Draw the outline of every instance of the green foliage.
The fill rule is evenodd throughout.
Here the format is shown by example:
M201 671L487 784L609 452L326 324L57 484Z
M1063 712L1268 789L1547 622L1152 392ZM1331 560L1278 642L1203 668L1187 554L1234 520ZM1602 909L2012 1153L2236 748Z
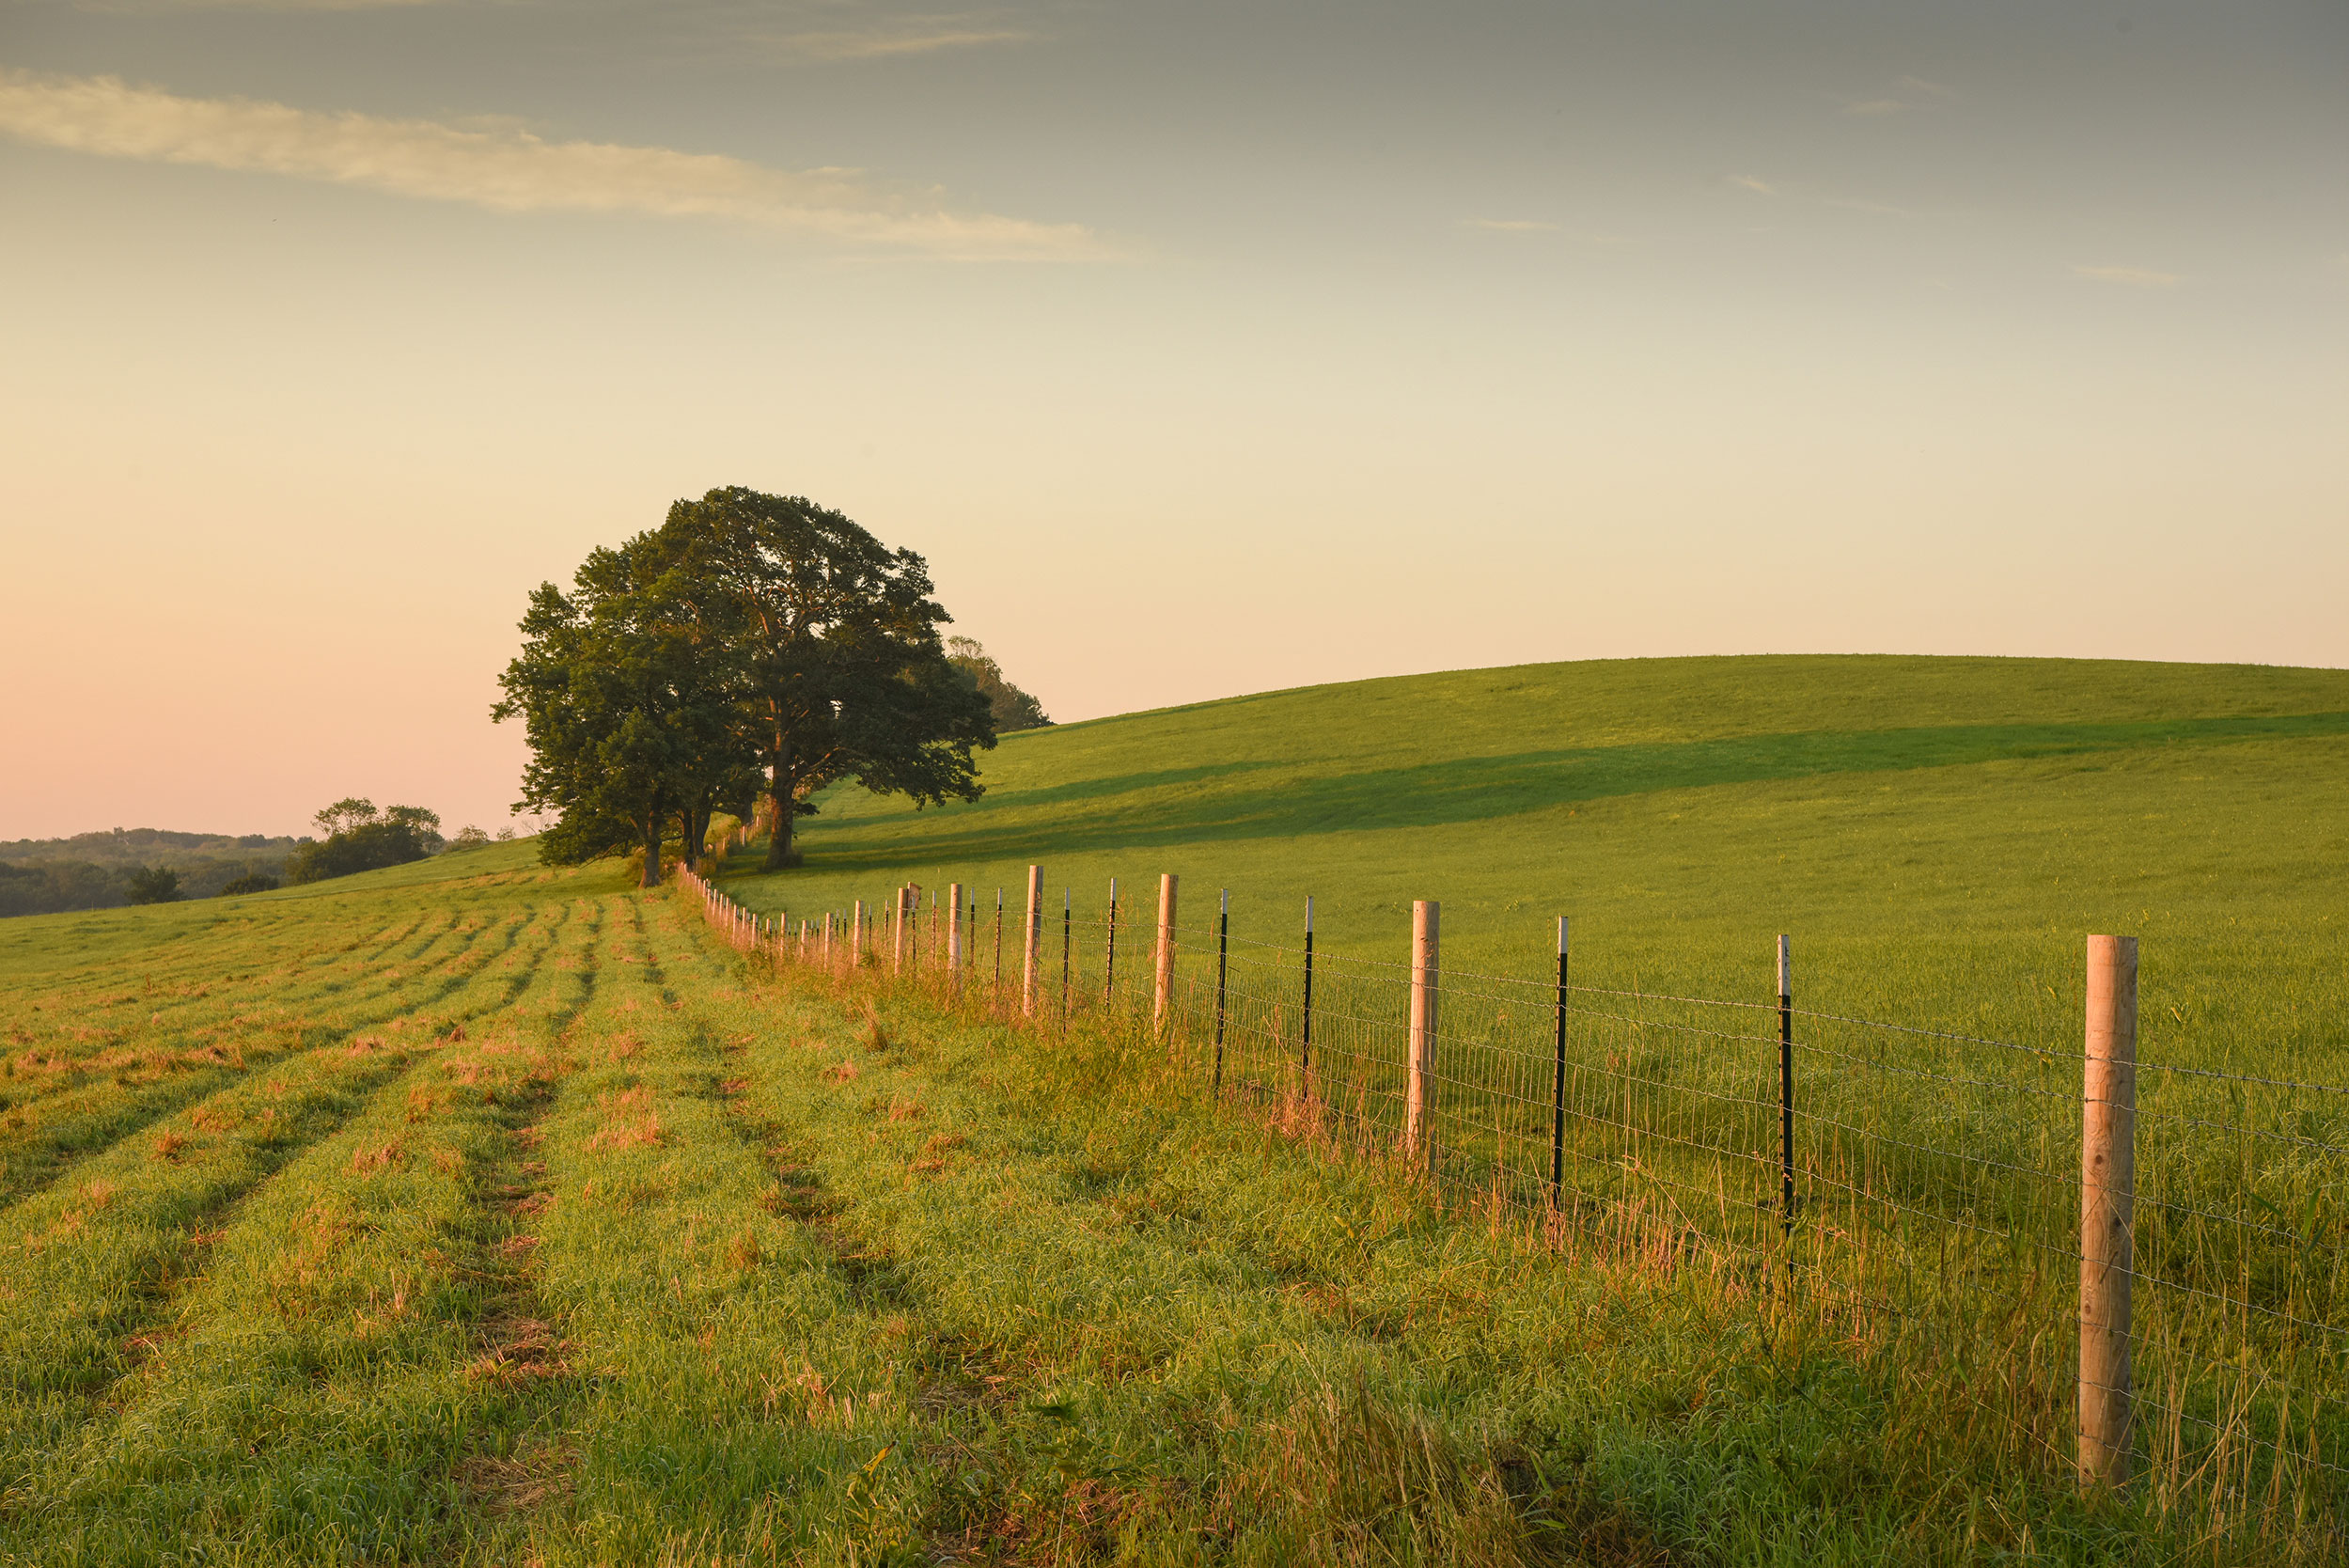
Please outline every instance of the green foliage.
M994 730L999 734L1048 726L1052 723L1037 698L1007 680L997 663L976 639L957 635L945 640L948 660L966 682L989 701Z
M127 902L123 890L124 880L135 868L111 868L86 861L56 860L23 865L0 861L0 917L110 907Z
M261 873L255 873L230 880L220 888L221 896L237 896L256 894L274 890L280 885L276 877Z
M907 549L890 550L845 515L807 501L729 487L673 506L659 536L685 578L697 585L740 675L743 710L755 757L767 770L771 869L794 863L795 819L817 809L811 797L838 779L853 778L873 793L904 795L916 808L978 796L973 750L995 744L987 703L947 660L936 628L950 618L936 603L924 559Z
M125 884L131 873L153 865L179 871L182 898L205 898L219 892L227 881L252 873L273 874L298 841L290 837L190 833L141 828L93 832L64 839L0 843L0 917L118 906L128 902Z
M380 815L372 802L363 797L346 797L315 812L313 821L322 834L329 836L380 821Z
M450 839L447 845L447 853L455 853L486 847L493 841L489 833L478 826L468 824Z
M539 839L548 864L574 864L635 845L645 854L642 874L647 886L660 880L659 846L669 819L705 820L713 797L748 791L753 756L743 728L741 662L725 597L711 592L667 541L650 532L588 556L568 595L548 582L535 591L524 623L525 647L500 679L506 693L493 717L523 719L532 756L524 778L525 807L559 812L557 824Z
M301 885L421 860L438 853L443 846L437 814L422 808L395 806L380 813L365 800L345 800L318 813L319 825L337 824L323 841L305 842L285 861L285 880L291 885Z
M924 805L974 795L972 748L994 744L985 702L947 664L935 629L944 619L919 556L888 549L847 518L806 502L733 488L675 504L662 527L590 555L568 592L541 584L524 621L525 648L501 678L506 694L493 716L524 720L533 758L525 775L525 807L559 812L558 825L540 838L549 864L570 864L634 846L647 886L660 878L660 845L672 820L691 855L721 809L744 817L762 788L772 800L771 864L790 863L794 818L816 809L808 796L844 776Z
M164 866L134 870L125 880L125 895L129 903L142 905L174 902L180 898L180 877L177 871Z

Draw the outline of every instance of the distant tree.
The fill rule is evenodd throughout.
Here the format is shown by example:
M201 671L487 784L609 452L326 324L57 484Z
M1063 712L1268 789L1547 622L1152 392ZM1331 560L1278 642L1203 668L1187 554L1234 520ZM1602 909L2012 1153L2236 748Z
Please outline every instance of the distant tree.
M386 826L406 831L431 854L438 854L446 844L439 831L441 820L437 813L426 808L394 805L384 813L383 823Z
M366 801L347 800L321 811L316 818L322 828L332 822L342 823L324 839L300 844L286 860L284 872L287 883L300 885L420 860L440 851L439 815L423 808L395 806L380 814Z
M447 852L452 854L485 847L493 841L488 832L478 825L467 824L450 839L447 845Z
M713 596L705 608L732 639L725 683L737 690L770 806L769 870L795 864L794 820L816 809L810 796L837 779L853 778L874 792L907 794L919 806L979 795L971 751L995 743L989 704L948 663L936 628L950 619L935 601L924 559L906 549L891 550L846 516L806 500L729 487L673 506L661 532L688 584Z
M945 647L948 662L990 704L994 729L999 734L1052 725L1038 698L1009 682L995 660L987 654L979 640L958 635L946 638Z
M275 889L279 885L277 877L262 873L249 873L231 880L223 885L220 890L221 896L242 896L260 893Z
M179 900L180 873L166 866L135 869L125 880L125 894L130 903L141 905L173 902Z
M319 810L313 818L322 836L327 837L375 822L378 818L378 810L369 800L357 797L347 797Z

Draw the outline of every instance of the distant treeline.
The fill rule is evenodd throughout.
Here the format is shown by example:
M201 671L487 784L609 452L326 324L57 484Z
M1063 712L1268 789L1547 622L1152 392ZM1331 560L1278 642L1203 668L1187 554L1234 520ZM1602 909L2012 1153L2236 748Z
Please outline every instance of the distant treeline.
M483 829L471 825L444 839L436 812L399 805L380 811L365 798L346 798L321 810L314 819L323 836L211 835L143 828L83 834L68 839L0 842L0 917L54 913L261 892L407 863L443 853L482 847L495 840ZM514 830L506 828L494 839L511 839Z
M117 829L52 839L26 839L0 842L0 917L115 907L144 900L136 881L161 870L176 874L176 897L212 897L242 878L279 879L288 856L311 839L289 836L201 834L145 828Z

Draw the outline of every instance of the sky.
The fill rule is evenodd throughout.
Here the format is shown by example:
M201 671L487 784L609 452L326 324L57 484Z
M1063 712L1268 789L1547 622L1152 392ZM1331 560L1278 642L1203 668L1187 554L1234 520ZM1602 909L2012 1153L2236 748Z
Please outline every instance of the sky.
M346 793L433 807L449 825L510 822L522 737L487 720L529 589L722 484L812 497L926 557L953 618L1061 720L1324 681L1536 660L1758 651L1967 652L2349 666L2349 9L2337 2L1922 4L1038 3L960 10L832 0L0 0L0 839L122 826L285 833Z

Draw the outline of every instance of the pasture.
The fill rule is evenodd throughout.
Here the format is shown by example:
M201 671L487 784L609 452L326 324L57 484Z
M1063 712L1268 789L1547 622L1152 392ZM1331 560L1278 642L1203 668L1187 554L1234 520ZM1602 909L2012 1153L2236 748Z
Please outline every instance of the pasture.
M1009 1025L990 983L840 974L723 945L683 891L635 892L615 866L540 870L522 844L273 895L0 924L1 1085L0 1552L20 1562L1731 1562L2327 1560L2342 1544L2340 1489L2236 1442L2216 1475L2172 1467L2130 1498L2081 1497L2066 1473L2060 1268L1981 1309L2006 1262L1880 1226L1853 1267L1856 1210L1799 1232L1806 1291L1682 1242L1707 1215L1659 1216L1607 1128L1755 1141L1746 1110L1679 1121L1606 1110L1606 1076L1637 1051L1671 1090L1734 1088L1761 1071L1742 1043L1673 1053L1659 1016L1576 1025L1595 1074L1575 1150L1574 1226L1476 1181L1435 1183L1332 1130L1347 1095L1283 1075L1291 932L1315 894L1331 1007L1363 1021L1330 1047L1370 1063L1413 896L1445 901L1447 971L1539 986L1552 915L1575 916L1579 981L1640 995L1765 1001L1771 936L1793 932L1805 1006L2019 1045L2032 1063L1956 1101L2012 1107L2019 1084L2075 1094L2080 935L2118 928L2145 940L2143 1057L2240 1074L2342 1083L2342 872L2349 870L2349 678L2335 672L1957 661L1722 660L1475 672L1254 698L1020 735L991 755L985 801L920 814L838 792L806 828L807 867L767 878L738 854L717 884L754 909L813 915L910 881L1017 887L1029 859L1076 889L1077 990L1099 983L1101 896L1118 874L1141 915L1158 870L1184 879L1183 1016L1167 1038L1081 1000L1066 1027ZM2232 1282L2246 1218L2290 1231L2298 1262L2240 1300L2338 1323L2344 1128L2298 1100L2207 1101L2193 1084L2149 1094L2154 1111L2255 1132L2150 1144L2196 1153L2161 1194L2211 1209L2162 1256ZM2077 1120L2018 1115L1988 1136L1925 1086L1822 1105L1874 1136L1941 1122L1934 1147L2075 1162ZM1199 1009L1211 892L1223 885L1264 977L1215 1094ZM2277 1387L2336 1398L2341 1363L2324 1335L2244 1332L2235 1409L2272 1419ZM1866 1168L1821 1157L1806 1177L1862 1176L1870 1199L1940 1191L1916 1161ZM1712 1214L1770 1238L1776 1220L1722 1182ZM2279 1428L2331 1454L2339 1414L2303 1406ZM1487 1162L1526 1131L1499 1121L1455 1148ZM1463 996L1462 1044L1514 1037ZM2044 1196L2000 1222L2060 1219Z

